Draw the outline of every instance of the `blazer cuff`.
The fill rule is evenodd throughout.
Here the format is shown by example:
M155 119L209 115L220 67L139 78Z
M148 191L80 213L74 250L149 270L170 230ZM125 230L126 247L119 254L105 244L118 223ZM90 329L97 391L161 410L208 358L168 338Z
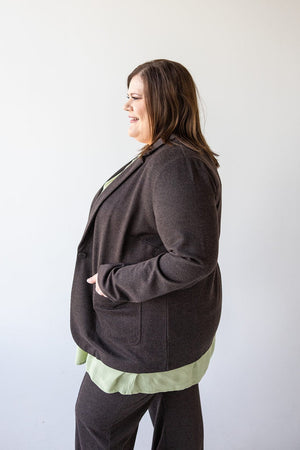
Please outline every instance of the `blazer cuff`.
M118 263L114 264L101 264L98 268L97 274L97 278L98 284L101 290L107 297L110 300L114 303L118 302L119 300L116 301L111 294L105 288L105 283L107 283L109 277L112 272L116 272L119 268L123 267L126 265L123 263ZM129 299L125 298L121 300L126 301Z

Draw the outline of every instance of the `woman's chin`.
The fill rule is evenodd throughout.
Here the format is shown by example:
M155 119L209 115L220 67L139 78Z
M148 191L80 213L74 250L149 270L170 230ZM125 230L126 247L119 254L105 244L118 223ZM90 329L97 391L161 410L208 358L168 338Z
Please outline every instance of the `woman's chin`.
M137 140L139 142L143 144L148 144L149 139L146 138L140 135L140 134L133 130L129 127L128 131L128 135L133 138Z
M138 142L142 142L140 139L138 134L133 132L129 129L128 131L128 135L133 138L137 140Z

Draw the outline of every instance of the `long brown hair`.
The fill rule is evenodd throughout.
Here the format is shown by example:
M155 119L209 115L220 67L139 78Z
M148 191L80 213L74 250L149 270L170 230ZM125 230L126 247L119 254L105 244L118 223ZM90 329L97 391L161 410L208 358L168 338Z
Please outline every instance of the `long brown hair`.
M212 151L208 145L201 131L199 112L197 97L198 91L194 81L191 75L185 67L179 63L164 59L158 59L146 62L136 67L129 75L127 79L127 87L129 88L130 81L135 75L139 75L143 79L145 99L146 106L149 117L152 139L152 144L160 138L167 143L172 133L185 145L203 155L206 155L216 167L220 167L216 158L217 154ZM151 148L151 144L148 144L141 149L139 156L144 155Z

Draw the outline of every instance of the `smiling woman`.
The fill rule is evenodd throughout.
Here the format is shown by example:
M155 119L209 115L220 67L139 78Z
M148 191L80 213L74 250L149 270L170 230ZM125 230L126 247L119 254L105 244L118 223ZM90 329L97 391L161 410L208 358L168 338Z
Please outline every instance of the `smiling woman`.
M138 141L142 143L150 144L152 140L152 134L151 132L149 118L147 110L146 105L144 90L144 84L143 80L140 75L135 75L131 80L129 85L128 100L124 106L124 110L128 111L129 113L130 124L128 132L129 136L134 138Z
M187 450L199 450L203 448L203 426L198 384L206 371L213 351L221 310L221 280L219 267L217 262L221 212L221 184L217 171L218 163L201 132L195 84L190 74L181 64L167 60L154 60L138 66L127 78L128 99L124 106L130 117L129 136L144 144L138 155L111 177L97 193L92 203L87 225L78 247L78 254L73 281L71 305L71 330L78 347L78 363L86 363L87 371L81 386L76 405L76 450L107 449L133 449L139 421L148 409L154 426L152 450L168 449Z

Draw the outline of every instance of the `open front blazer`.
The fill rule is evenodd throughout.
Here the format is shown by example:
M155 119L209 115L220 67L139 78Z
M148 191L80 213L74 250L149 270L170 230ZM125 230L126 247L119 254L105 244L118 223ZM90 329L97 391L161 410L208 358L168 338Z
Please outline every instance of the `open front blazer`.
M137 159L124 170L124 165L116 174L121 173L105 190L101 188L94 197L85 230L79 243L71 296L71 329L73 337L78 346L111 367L125 372L144 373L171 370L193 362L200 358L210 346L218 326L221 312L221 277L217 262L221 209L221 183L215 167L196 152L182 145L173 134L168 143L158 140L144 156ZM89 285L85 279L98 272L98 284L107 298L97 293L94 285Z

